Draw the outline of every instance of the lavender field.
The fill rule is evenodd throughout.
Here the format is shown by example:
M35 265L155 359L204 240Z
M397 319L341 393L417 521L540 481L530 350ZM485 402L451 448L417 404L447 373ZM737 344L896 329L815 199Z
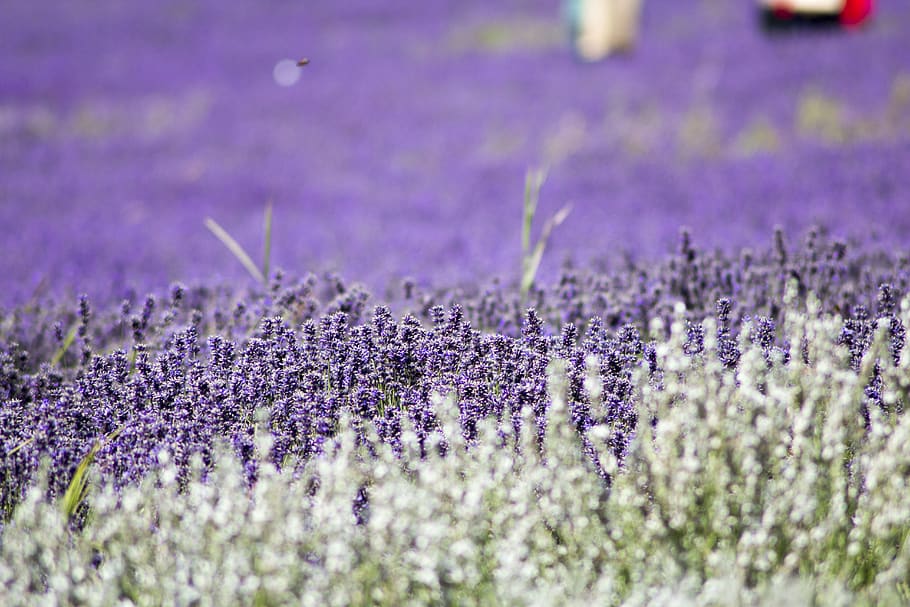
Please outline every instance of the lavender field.
M556 0L215 3L174 0L143 4L0 0L0 572L0 605L901 605L910 603L910 420L904 414L910 383L910 101L910 4L881 0L862 28L763 32L753 2L647 0L636 49L594 64L574 58Z

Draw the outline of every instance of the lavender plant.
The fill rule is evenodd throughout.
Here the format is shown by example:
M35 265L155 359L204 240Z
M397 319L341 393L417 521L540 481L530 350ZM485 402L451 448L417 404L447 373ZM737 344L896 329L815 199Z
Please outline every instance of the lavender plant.
M769 362L779 355L790 361L790 338L777 334L793 307L769 298L769 288L782 289L785 280L796 281L795 301L807 301L806 281L823 287L827 302L818 313L840 313L842 301L862 315L847 319L839 340L851 353L854 369L870 346L874 323L887 320L891 334L890 356L895 360L903 348L904 326L895 314L897 293L906 292L905 276L885 258L871 264L864 256L852 261L838 242L826 246L811 234L804 250L786 251L780 234L772 251L743 257L736 262L697 251L685 235L679 251L645 291L638 267L582 278L570 268L553 288L534 292L539 307L517 316L521 293L504 288L478 296L416 294L421 310L396 323L386 305L367 313L367 293L330 276L321 289L315 276L285 285L279 272L268 291L247 299L234 292L174 287L165 300L147 296L138 315L128 301L113 309L95 311L83 297L71 320L56 321L50 311L17 321L3 341L10 345L3 366L5 473L3 500L8 512L31 481L42 456L53 456L53 493L62 492L96 439L123 425L132 428L97 454L100 469L120 485L141 479L151 466L156 449L180 443L184 465L195 452L209 457L216 440L226 440L248 455L252 412L265 405L278 443L273 461L293 466L319 452L345 410L380 424L380 437L396 445L405 416L418 426L421 437L432 432L436 420L429 399L434 392L459 394L466 437L473 438L479 420L493 414L502 426L517 425L517 412L526 404L543 415L545 367L555 356L568 360L572 386L572 411L579 432L598 424L613 427L612 449L624 454L639 412L629 384L635 368L646 368L657 383L663 372L653 353L668 336L674 298L688 302L686 353L700 355L709 336L716 336L719 356L726 368L736 369L743 350L736 337L744 323L755 327L751 336ZM79 351L57 359L59 349L40 335L75 321ZM593 406L583 380L589 356L594 356L608 401L600 408ZM884 407L880 367L874 367L867 394L876 407ZM706 330L703 321L716 304L717 329ZM820 282L819 276L837 276L836 287ZM890 270L895 280L872 288ZM441 306L434 301L453 301L458 296L466 303ZM741 297L736 307L726 295L735 292ZM858 310L879 309L874 317ZM655 319L665 328L654 334Z
M906 213L910 100L906 66L910 13L898 3L882 3L869 27L843 35L766 37L736 3L654 1L636 53L592 67L576 64L558 36L552 2L373 3L361 0L258 7L249 2L143 3L125 11L38 1L6 4L0 29L0 425L0 604L609 605L902 605L909 602L906 325L910 318ZM514 178L544 161L551 167L547 196L574 201L573 210L537 212L543 173L528 173L521 226L511 220ZM295 89L283 86L270 70L304 39L313 62ZM239 245L259 238L258 201L282 199L280 223L266 207L261 261ZM272 238L293 271L273 267ZM540 263L545 250L566 256L562 266ZM550 215L533 243L536 215ZM197 238L202 223L220 240ZM225 264L224 246L242 263Z
M399 442L383 439L383 423L344 411L320 452L294 471L281 469L270 457L279 441L268 429L268 416L252 422L251 461L226 452L226 442L215 447L211 466L197 453L186 476L173 449L157 451L154 468L141 482L120 487L107 482L90 497L95 516L77 535L69 533L63 513L45 501L48 479L33 485L3 533L0 592L5 604L28 604L45 595L71 602L140 602L382 604L533 604L548 602L616 604L777 604L785 594L796 604L899 604L906 600L908 514L901 505L906 417L894 410L872 407L868 426L858 412L873 366L881 364L886 402L905 402L908 356L889 356L889 323L882 322L857 374L837 339L843 322L833 315L819 315L819 302L811 298L805 310L791 315L783 330L793 344L808 340L809 356L773 354L770 364L748 324L738 339L743 352L736 371L727 370L718 352L717 319L707 319L703 352L694 356L686 351L685 309L677 307L668 340L656 348L665 375L659 385L643 366L632 372L632 389L641 407L630 449L621 457L609 448L609 430L598 425L579 432L573 411L571 363L563 359L547 365L545 408L539 415L532 404L519 408L517 431L490 415L478 420L474 436L465 434L463 395L431 398L436 424L425 436L410 416L403 417ZM607 398L592 359L583 381L597 407ZM910 301L901 308L901 323L910 320ZM607 484L592 458L592 451L610 478ZM255 464L256 482L250 485L249 461Z

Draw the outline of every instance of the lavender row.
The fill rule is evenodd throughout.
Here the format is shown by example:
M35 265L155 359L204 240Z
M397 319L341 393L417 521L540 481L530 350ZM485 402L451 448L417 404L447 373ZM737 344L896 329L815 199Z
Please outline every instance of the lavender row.
M249 481L255 480L253 437L257 419L263 415L275 441L269 458L280 467L299 466L321 452L325 441L333 437L343 414L374 427L381 439L400 452L402 424L412 424L422 443L438 426L432 395L451 393L457 398L461 428L467 441L475 440L478 422L493 416L502 427L518 431L521 407L531 407L543 428L546 415L546 367L555 356L568 359L573 380L573 421L580 431L601 424L616 429L610 441L617 456L623 453L636 420L630 382L632 371L644 363L655 375L654 351L631 326L612 337L602 328L590 330L580 346L575 326L568 325L559 337L545 336L539 316L530 309L520 339L473 330L459 307L433 309L434 324L425 328L411 315L396 323L387 308L379 306L366 324L350 325L347 313L339 312L304 322L298 333L277 317L264 320L259 333L241 345L217 335L207 339L208 356L203 358L197 325L176 331L165 348L154 354L141 343L131 351L92 356L71 380L47 368L24 378L20 393L10 394L0 414L4 453L4 500L10 509L33 476L43 456L52 458L52 494L62 494L78 465L98 438L114 434L95 457L102 474L121 486L143 479L162 449L173 450L177 465L185 471L193 454L200 454L208 467L217 442L228 442L248 467ZM594 410L582 389L587 355L597 355L607 398Z
M519 337L527 308L534 307L548 331L557 333L570 322L583 331L591 318L598 317L606 328L615 331L628 324L646 333L651 319L661 318L668 327L676 302L684 302L689 320L697 322L713 312L717 301L725 297L735 303L730 319L734 329L744 316L764 316L779 324L786 313L781 304L788 283L795 280L802 300L811 292L821 301L821 312L850 316L857 307L872 313L887 313L910 289L910 252L862 246L828 236L822 228L813 228L793 242L779 229L762 249L744 249L734 255L698 248L687 229L681 231L676 253L658 261L627 258L607 258L581 268L567 260L553 280L534 284L526 295L510 280L496 279L480 287L473 284L443 288L406 278L375 297L361 283L350 284L337 274L289 276L279 270L272 276L268 289L243 290L234 283L201 283L189 288L177 283L168 291L141 296L134 291L125 291L120 305L95 308L85 296L76 301L37 297L28 303L4 311L0 331L0 350L5 351L7 373L36 373L43 363L59 358L60 372L67 376L88 363L93 353L109 353L118 348L128 351L139 344L156 353L164 348L176 328L192 324L202 336L218 335L241 343L258 332L263 319L279 316L293 327L344 311L351 326L366 322L374 305L387 305L395 316L413 315L424 324L435 322L435 308L459 305L466 320L477 330ZM883 284L888 284L887 295L879 293ZM7 378L8 391L16 380Z
M427 437L409 416L403 416L400 442L381 437L382 425L345 409L322 453L299 467L273 457L281 439L268 431L269 417L256 414L254 438L233 457L222 440L212 454L216 467L196 453L186 472L182 443L162 447L145 482L120 487L110 475L87 493L87 505L75 518L68 499L47 500L47 474L32 484L0 537L0 603L16 606L51 601L86 604L147 603L352 605L449 604L481 605L584 604L623 605L906 605L910 508L905 498L910 424L901 410L908 397L908 355L889 356L893 317L879 318L870 349L855 369L844 343L844 319L819 313L819 301L810 297L800 313L795 287L785 295L790 313L782 330L794 346L769 351L763 342L765 324L745 322L735 344L741 352L733 370L724 362L726 301L702 326L704 341L694 345L682 303L676 308L669 337L654 348L664 372L633 371L630 389L639 412L633 441L621 459L610 449L611 427L598 424L581 431L572 358L548 364L545 418L529 402L521 407L519 432L491 416L478 422L475 436L465 437L465 408L455 395L433 400L438 427ZM597 379L604 367L589 363L583 386L595 410L613 397ZM884 387L881 406L859 412L876 375ZM528 352L547 345L530 323L524 339ZM285 353L280 325L271 323L269 349ZM439 339L463 340L449 317ZM909 321L910 301L904 301L899 324ZM370 326L391 327L384 311Z
M890 359L896 364L904 345L904 327L896 309L907 279L898 270L904 262L869 254L850 257L843 243L829 243L813 232L799 250L788 252L779 233L772 249L733 260L695 250L684 233L679 254L652 270L632 265L609 272L565 270L559 285L533 291L528 302L507 288L470 295L455 290L432 293L411 286L394 305L417 305L417 311L396 322L389 306L379 304L368 313L368 294L335 279L320 301L313 279L285 286L276 278L270 292L239 301L228 291L175 288L161 306L151 295L136 314L126 302L119 310L94 312L86 298L78 303L71 346L64 351L55 342L67 339L59 322L50 344L33 338L35 355L8 342L2 356L0 433L3 449L3 508L9 512L31 482L43 457L52 459L51 494L63 493L79 464L100 438L111 436L94 458L102 475L119 487L139 481L154 467L157 453L168 448L183 471L197 453L210 468L217 443L226 441L246 465L249 482L256 478L253 435L259 419L275 438L269 457L279 468L297 468L322 451L344 415L352 416L399 452L403 425L413 426L421 444L438 428L433 394L453 394L465 440L474 441L480 420L493 417L503 436L519 434L523 407L534 411L542 449L547 413L546 369L555 358L567 361L571 422L582 436L595 426L607 429L606 447L622 462L638 420L639 408L632 391L634 373L645 373L659 390L664 372L658 352L682 308L687 325L683 352L690 357L703 357L707 332L701 321L710 316L718 358L728 370L737 368L745 339L760 346L768 365L788 364L792 357L808 358L808 346L778 329L788 312L803 309L800 298L811 299L819 314L850 308L837 341L856 370L872 343L878 322L887 321ZM875 366L857 414L868 420L870 406L887 410L879 366ZM45 329L52 318L38 308L9 316L20 335L26 330L26 316ZM591 449L591 458L605 481L610 480ZM531 305L519 322L515 309L523 303ZM224 301L235 301L229 314L221 310Z

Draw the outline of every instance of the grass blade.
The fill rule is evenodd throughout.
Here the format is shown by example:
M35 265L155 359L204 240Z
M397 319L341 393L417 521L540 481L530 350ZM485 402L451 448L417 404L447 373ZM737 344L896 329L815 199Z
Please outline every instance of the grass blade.
M572 205L570 204L565 206L555 213L546 223L531 255L524 257L523 272L521 284L520 288L522 296L526 295L532 285L541 261L547 243L553 230L566 220L572 209Z
M571 211L571 205L567 205L555 213L545 224L533 251L530 244L532 226L538 205L541 188L546 178L545 170L528 170L526 175L524 197L524 208L521 241L522 247L520 293L523 301L532 285L543 256L545 248L553 229L562 223Z
M92 447L79 463L63 497L61 506L68 520L70 521L86 498L88 491L89 469L105 441L113 440L121 434L127 425L124 424L107 435L102 439L96 440Z
M522 251L523 261L527 256L530 249L530 236L531 228L539 199L539 194L546 177L545 171L539 170L529 170L526 175L525 183L524 202L524 211L522 229Z
M271 239L272 241L272 203L270 202L266 206L264 221L264 243L263 264L262 273L264 282L268 280L270 273Z
M75 514L87 495L88 485L88 472L96 454L101 446L101 441L96 441L90 450L79 463L62 499L62 509L68 520L72 519Z
M50 361L51 366L55 366L60 363L65 353L74 341L77 334L79 324L75 323L70 329L66 335L59 349L54 354Z
M34 436L20 443L10 450L7 454L8 457L10 457L34 441Z
M205 226L224 244L253 277L259 282L265 286L266 280L262 273L239 243L212 218L206 218L204 222Z

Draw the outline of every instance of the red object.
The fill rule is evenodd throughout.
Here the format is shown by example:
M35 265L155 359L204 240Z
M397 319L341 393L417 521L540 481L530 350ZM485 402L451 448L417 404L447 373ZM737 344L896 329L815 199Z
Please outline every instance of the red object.
M854 26L858 25L868 18L872 11L873 0L847 0L840 16L840 20L843 25L850 26Z
M793 11L789 8L785 6L781 5L773 6L772 13L775 19L787 20L793 17Z

